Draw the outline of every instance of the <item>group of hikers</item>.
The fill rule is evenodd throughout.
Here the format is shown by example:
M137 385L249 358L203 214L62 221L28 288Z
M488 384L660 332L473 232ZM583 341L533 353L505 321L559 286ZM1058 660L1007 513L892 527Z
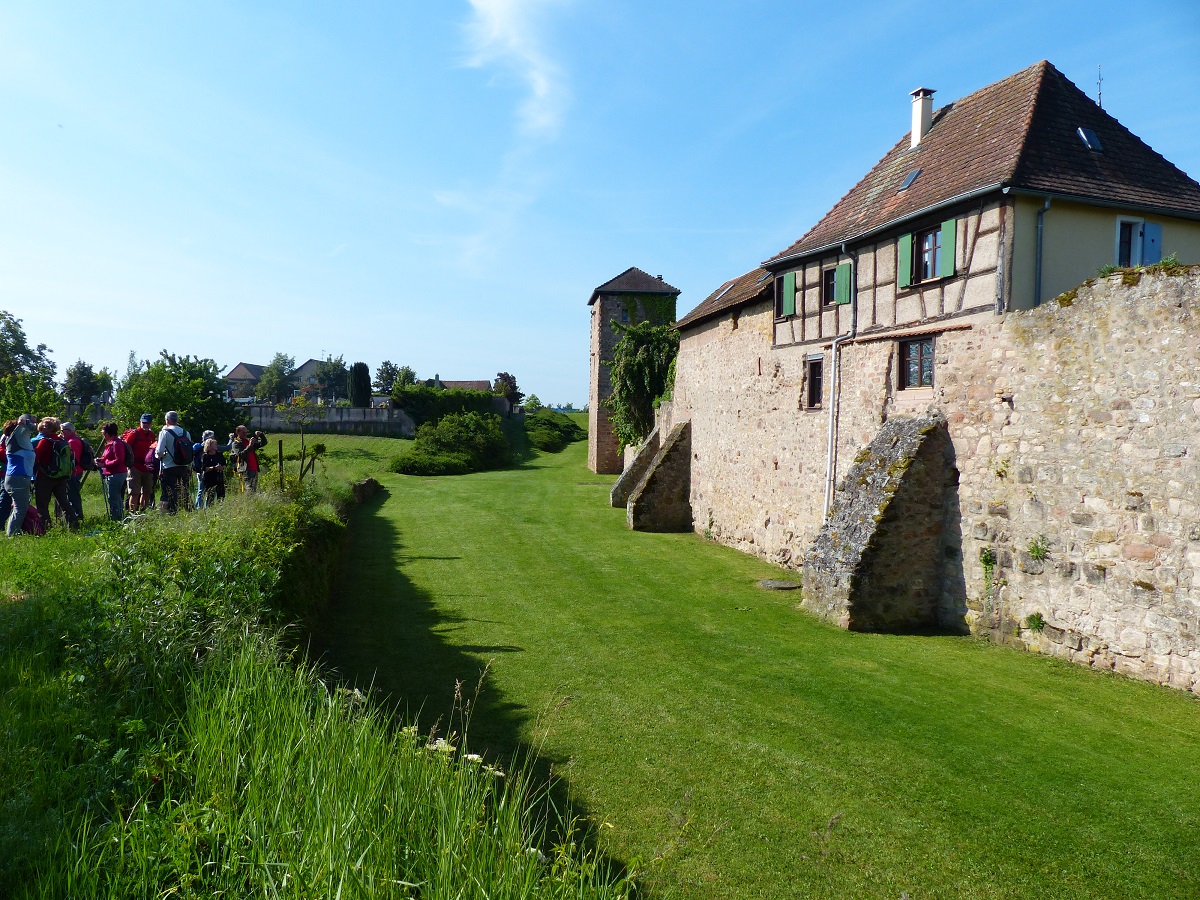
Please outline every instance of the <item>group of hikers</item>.
M267 443L264 433L239 425L224 444L218 444L214 431L206 429L197 443L180 424L177 411L166 411L161 430L154 430L152 414L142 414L138 425L121 434L116 422L103 423L99 450L78 434L72 424L51 416L38 420L29 413L4 423L0 446L0 461L4 474L0 503L0 523L6 535L43 534L50 520L50 499L55 499L58 512L74 530L83 522L81 487L89 472L98 471L109 518L118 521L153 507L157 491L161 510L173 514L181 507L203 508L225 497L226 455L228 451L244 492L257 492L259 465L257 451ZM191 488L193 474L196 478L194 495Z

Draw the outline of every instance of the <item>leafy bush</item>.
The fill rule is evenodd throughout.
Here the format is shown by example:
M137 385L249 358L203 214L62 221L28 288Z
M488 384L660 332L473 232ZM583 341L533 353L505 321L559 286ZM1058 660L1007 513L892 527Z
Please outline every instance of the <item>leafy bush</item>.
M421 475L449 475L500 468L509 464L512 459L512 451L503 433L500 419L496 414L467 413L444 415L436 424L428 423L421 426L409 451L393 460L389 469L402 474Z
M525 418L525 429L530 443L539 450L546 452L559 452L572 442L586 439L587 432L566 415L543 407L535 412L527 414Z
M388 467L390 471L401 474L427 476L460 475L476 470L472 467L470 458L465 454L444 453L438 454L415 448L393 459Z
M410 415L418 426L429 423L435 423L446 415L471 412L485 414L492 412L495 395L490 392L470 390L441 390L423 385L402 385L398 383L391 394L396 405Z
M529 442L536 448L541 451L554 453L559 452L567 446L567 442L563 435L555 429L541 427L528 430Z

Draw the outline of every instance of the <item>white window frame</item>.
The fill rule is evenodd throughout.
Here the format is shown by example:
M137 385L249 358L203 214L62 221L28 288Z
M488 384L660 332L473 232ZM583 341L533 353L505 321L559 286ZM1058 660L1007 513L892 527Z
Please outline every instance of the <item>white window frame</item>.
M1131 238L1129 267L1136 267L1142 265L1144 231L1145 219L1126 216L1118 216L1115 228L1114 251L1114 264L1120 267L1121 233L1122 224L1132 224L1137 226Z

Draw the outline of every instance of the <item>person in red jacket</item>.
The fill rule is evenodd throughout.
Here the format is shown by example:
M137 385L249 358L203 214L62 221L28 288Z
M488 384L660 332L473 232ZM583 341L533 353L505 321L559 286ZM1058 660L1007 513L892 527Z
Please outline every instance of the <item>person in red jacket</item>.
M233 433L229 437L231 455L235 464L235 470L242 480L243 492L256 493L258 481L259 465L256 451L267 444L264 432L255 431L252 436L246 425L238 425Z
M75 461L67 443L61 432L59 420L53 417L46 417L37 425L41 439L33 443L35 456L35 473L34 488L36 508L43 521L49 524L49 502L52 495L64 513L70 528L77 529L80 525L80 521L69 501L67 493L67 482L73 472ZM71 459L66 473L59 470L59 448L65 444Z
M129 503L130 512L144 511L153 499L155 474L147 463L147 454L151 446L157 439L157 432L152 428L152 414L146 413L141 415L139 427L127 431L121 438L132 448L134 462L128 473Z

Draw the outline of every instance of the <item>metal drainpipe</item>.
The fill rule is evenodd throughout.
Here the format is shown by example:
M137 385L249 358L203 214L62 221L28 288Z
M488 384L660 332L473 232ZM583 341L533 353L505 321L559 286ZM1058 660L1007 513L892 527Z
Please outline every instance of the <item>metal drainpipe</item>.
M856 337L857 330L857 274L858 264L857 253L849 253L844 242L841 246L841 253L851 257L851 330L849 334L840 336L834 339L831 346L832 360L832 369L830 385L830 408L828 433L827 467L823 518L827 518L831 509L834 484L835 460L835 439L838 411L838 386L840 367L840 345Z
M1042 290L1042 270L1043 246L1044 216L1051 204L1051 198L1047 195L1044 199L1044 205L1037 211L1037 239L1035 265L1035 278L1034 307L1040 306Z

